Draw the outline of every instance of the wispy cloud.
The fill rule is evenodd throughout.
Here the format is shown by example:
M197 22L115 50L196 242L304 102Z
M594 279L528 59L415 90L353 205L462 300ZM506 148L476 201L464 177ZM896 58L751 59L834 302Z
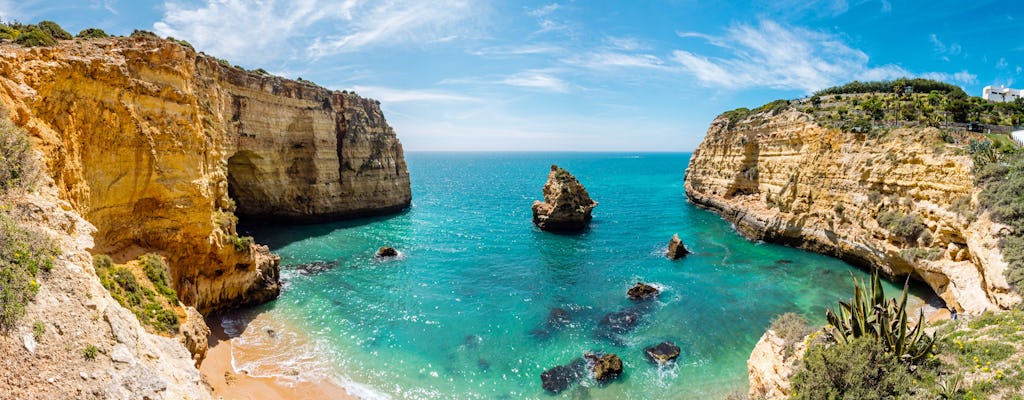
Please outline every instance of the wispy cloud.
M641 54L601 50L597 50L570 57L563 60L568 64L589 69L600 70L631 68L648 69L664 69L665 65L662 59L654 55L648 54Z
M684 33L679 36L706 38L713 44L730 50L731 55L724 57L707 56L684 50L674 50L672 58L687 72L706 85L730 88L764 87L778 89L798 89L808 92L855 79L866 80L892 79L898 77L916 75L897 65L872 66L866 53L848 45L837 35L795 27L785 26L770 20L763 20L757 25L736 25L728 29L724 36L717 37L700 34ZM971 74L964 71L952 74L930 73L934 77L943 76L943 80L969 83L977 78Z
M978 83L977 75L971 73L966 70L953 73L931 72L924 73L919 75L920 77L942 81L950 82L954 82L962 84L974 84Z
M549 54L559 53L565 51L562 47L550 44L524 44L522 45L515 45L487 47L471 51L468 53L479 56L499 56L497 57Z
M565 93L569 91L569 85L564 81L547 73L536 71L528 71L510 76L500 81L503 84L513 86L537 89L554 92Z
M415 90L373 86L357 86L352 89L361 95L379 100L385 103L424 102L479 102L479 98L444 92L427 90Z
M951 56L955 56L961 54L962 50L962 46L957 43L953 43L947 46L943 41L939 39L938 35L933 33L928 37L933 46L934 51L938 56L945 61L949 61Z
M468 0L442 0L427 2L412 0L346 0L339 2L324 0L206 0L200 5L170 0L165 3L165 12L162 19L153 26L158 34L187 39L199 48L217 55L250 62L280 59L308 54L315 57L366 49L371 47L397 45L409 43L434 43L454 40L466 25L458 23L468 17L476 10ZM281 52L285 48L292 48L292 53Z

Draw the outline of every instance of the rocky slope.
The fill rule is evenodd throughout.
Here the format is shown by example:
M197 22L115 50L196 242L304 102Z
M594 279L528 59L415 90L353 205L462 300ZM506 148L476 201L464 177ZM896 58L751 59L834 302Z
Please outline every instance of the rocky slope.
M94 227L78 215L67 202L59 199L53 186L48 185L4 207L14 207L13 213L53 240L59 252L55 258L53 270L39 280L39 292L27 308L17 327L0 335L0 359L4 360L0 373L0 399L79 399L92 398L115 399L203 399L212 397L194 365L193 356L179 338L166 337L149 333L141 326L135 315L120 306L101 285L92 268L92 255L86 250L93 246ZM201 317L190 309L187 325L205 327ZM96 348L95 358L90 360L83 354L90 345Z
M737 118L723 114L712 123L703 142L693 154L686 172L685 189L690 202L719 213L748 238L786 244L832 255L859 265L876 267L892 276L910 275L927 283L952 308L973 314L1018 303L1021 297L1010 290L1003 273L1006 266L998 247L999 238L1007 233L1006 227L991 222L987 215L973 217L976 201L972 161L957 148L944 143L934 128L906 128L858 133L820 126L812 116L785 106Z
M304 81L293 81L235 68L172 41L136 37L65 41L54 47L25 48L9 44L0 45L0 97L15 123L29 132L63 201L95 227L93 254L108 253L119 263L145 252L157 252L167 257L172 279L182 301L205 313L232 306L265 301L278 295L278 259L266 249L236 236L234 212L261 217L312 220L397 211L410 204L409 179L400 142L382 116L378 103L349 93L330 91Z

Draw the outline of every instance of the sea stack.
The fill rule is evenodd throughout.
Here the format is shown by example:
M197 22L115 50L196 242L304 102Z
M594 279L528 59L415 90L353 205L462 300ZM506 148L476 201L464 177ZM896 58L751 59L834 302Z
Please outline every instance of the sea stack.
M686 248L686 247L679 237L678 234L674 234L670 240L667 251L666 256L672 260L676 260L682 258L691 252Z
M543 189L544 201L535 201L532 207L533 215L533 222L542 230L551 231L570 232L584 230L592 219L591 210L599 204L591 198L587 191L572 174L556 165L552 165L545 185Z

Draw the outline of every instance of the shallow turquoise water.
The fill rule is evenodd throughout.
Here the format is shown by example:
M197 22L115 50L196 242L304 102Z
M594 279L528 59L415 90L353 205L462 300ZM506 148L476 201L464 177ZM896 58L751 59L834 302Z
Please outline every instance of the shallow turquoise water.
M239 344L286 347L287 354L236 360L236 367L257 375L271 371L306 378L321 374L362 384L354 390L397 398L716 398L746 387L746 358L774 315L794 310L821 324L825 306L851 294L850 273L863 278L867 274L835 259L785 247L746 241L718 216L686 203L682 177L690 154L528 153L409 153L407 157L413 185L413 207L402 215L329 224L300 226L252 226L245 229L281 256L285 289L278 300L237 317L237 331L256 316L273 328L250 329ZM598 203L590 230L576 236L541 232L531 224L530 204L539 198L551 163L556 163L576 175ZM546 369L569 362L587 350L617 353L627 369L621 379L604 386L585 382L555 396L542 391L539 376ZM637 306L624 294L636 281L655 282L664 289L658 301L641 311L638 328L609 340L597 334L598 321L608 313ZM669 339L683 348L676 366L660 369L646 362L641 349ZM662 256L671 235L676 232L695 253L675 263ZM548 313L553 306L570 310L574 323L562 330L545 330ZM335 267L319 274L299 274L297 264L338 261ZM382 261L373 258L380 245L392 245L402 252L400 259ZM275 329L273 336L259 330Z

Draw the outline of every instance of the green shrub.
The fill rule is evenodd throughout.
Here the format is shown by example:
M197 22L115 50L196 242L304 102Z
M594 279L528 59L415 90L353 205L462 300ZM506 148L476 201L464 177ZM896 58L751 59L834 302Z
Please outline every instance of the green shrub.
M33 324L33 338L38 342L40 341L45 333L46 329L45 324L39 321L38 321Z
M239 252L244 252L248 250L250 245L254 243L254 239L250 236L240 237L236 235L230 235L229 239L235 248Z
M30 26L29 28L21 32L15 39L15 43L28 47L49 46L57 44L57 42L54 38L44 31L35 26Z
M114 265L112 260L110 256L103 254L93 255L93 262L94 268L98 275L102 272L109 270Z
M1002 240L1002 248L1003 258L1009 265L1005 272L1008 283L1018 291L1024 289L1024 159L1016 158L1008 163L993 163L982 168L977 174L977 184L983 188L978 197L980 209L990 211L991 219L1012 227L1012 233Z
M95 360L98 354L98 349L94 344L90 344L82 349L82 354L85 359L90 361Z
M134 30L129 37L136 38L157 39L159 41L160 37L154 33L146 30Z
M769 328L784 341L785 352L786 356L791 355L795 344L801 341L815 329L809 325L807 320L798 314L790 312L780 315L773 320Z
M844 344L816 345L810 347L792 379L792 398L812 400L829 399L880 399L909 397L915 390L917 378L892 354L887 352L880 342L870 337L861 337Z
M153 328L159 332L172 333L177 331L179 324L177 316L170 308L178 304L176 292L169 287L169 276L166 265L161 257L155 254L147 254L140 257L139 264L146 276L146 280L150 281L157 292L149 289L138 280L131 270L125 267L113 265L109 257L102 255L94 256L94 264L101 283L116 301L124 307L133 312L142 324ZM157 293L165 299L163 302Z
M140 256L140 263L144 272L160 294L164 296L168 301L172 305L177 303L177 294L170 286L170 280L168 268L160 256L152 253Z
M178 44L189 49L195 50L194 49L194 48L188 41L174 38L175 37L167 37L167 40Z
M59 25L53 21L45 20L37 24L40 30L41 30L54 39L61 40L67 40L72 39L72 36Z
M88 28L79 32L76 37L86 39L93 39L106 38L110 36L103 30L98 28Z
M32 191L41 175L38 162L33 155L27 135L23 130L16 127L4 118L0 118L0 195L4 198L18 191Z
M928 230L921 217L915 214L907 215L898 212L888 211L884 211L877 216L876 220L880 226L888 230L900 238L907 244L914 244L919 238L923 239L927 239L925 244L930 244L931 240L931 236L930 231L926 237L922 236Z

